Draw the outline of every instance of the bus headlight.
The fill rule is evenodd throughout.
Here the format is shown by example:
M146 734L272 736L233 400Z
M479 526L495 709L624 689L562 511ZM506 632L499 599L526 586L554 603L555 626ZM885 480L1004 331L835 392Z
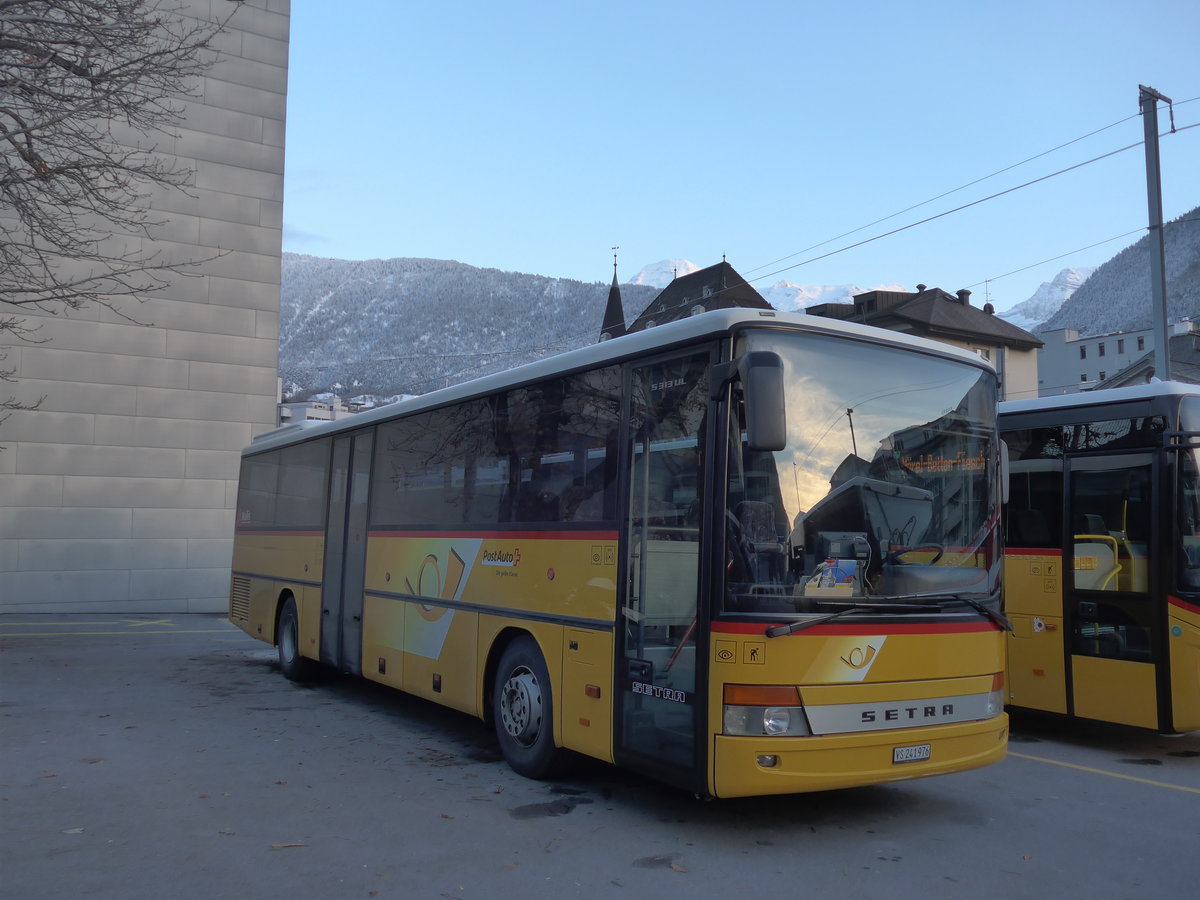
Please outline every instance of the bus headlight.
M727 735L750 736L803 736L812 734L796 687L782 686L727 685L724 692L723 731Z
M993 717L998 716L1003 711L1004 705L1004 672L996 673L993 677L992 689L988 696L987 707L987 717Z
M783 735L789 733L791 720L791 709L775 707L773 708L765 708L763 712L763 727L766 734L771 735Z

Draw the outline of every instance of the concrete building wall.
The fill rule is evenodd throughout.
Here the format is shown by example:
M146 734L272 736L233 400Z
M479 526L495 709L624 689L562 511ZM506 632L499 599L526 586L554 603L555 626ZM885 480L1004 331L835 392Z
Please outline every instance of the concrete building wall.
M1064 328L1042 334L1045 345L1039 352L1040 396L1051 396L1096 388L1097 383L1115 375L1154 349L1155 344L1153 329L1080 337L1077 330Z
M144 300L119 302L120 315L98 306L67 316L32 313L23 317L40 327L38 342L10 347L6 365L16 371L11 394L28 404L44 397L39 410L14 413L0 429L0 612L207 612L227 609L234 509L240 451L254 435L275 425L285 121L290 0L185 0L185 15L203 19L233 18L216 40L217 60L198 86L198 96L184 100L185 116L174 136L155 141L156 151L172 157L192 173L187 191L156 189L147 202L161 223L145 238L113 238L159 252L162 260L209 260L172 278L168 287Z

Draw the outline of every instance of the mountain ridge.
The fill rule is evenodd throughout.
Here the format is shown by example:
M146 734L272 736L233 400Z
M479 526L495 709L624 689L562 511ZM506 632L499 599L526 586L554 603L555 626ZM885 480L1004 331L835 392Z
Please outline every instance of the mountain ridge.
M453 260L402 258L349 261L285 252L282 262L279 364L285 399L296 399L324 392L382 397L406 393L421 393L597 341L611 282L586 282L470 266ZM1057 328L1075 328L1082 336L1150 327L1149 238L1144 238L1095 269L1066 268L1028 299L998 316L1037 334ZM1200 207L1166 226L1168 315L1200 317ZM780 281L759 291L774 307L791 312L819 303L848 302L861 291L857 285L801 285ZM662 278L698 268L688 260L668 259L643 268L636 277L643 282L620 284L626 321L631 322L659 294ZM905 290L898 284L876 289Z

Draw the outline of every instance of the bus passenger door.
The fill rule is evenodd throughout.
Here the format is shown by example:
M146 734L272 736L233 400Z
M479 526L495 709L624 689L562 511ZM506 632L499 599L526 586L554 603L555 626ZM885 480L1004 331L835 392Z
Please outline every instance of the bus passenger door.
M1159 644L1161 611L1155 608L1159 538L1151 532L1157 519L1154 503L1155 466L1149 453L1120 456L1071 458L1068 475L1068 532L1064 537L1064 617L1070 659L1072 711L1076 716L1154 729L1159 725L1157 664L1163 651Z
M364 573L367 543L367 519L370 471L373 445L373 431L363 431L335 439L333 446L325 545L320 646L320 658L322 663L351 674L361 674L361 662Z
M617 683L619 703L615 740L618 762L698 791L702 759L697 740L705 707L697 671L703 664L697 648L697 621L700 584L701 491L710 358L708 351L632 368L630 424L626 455L630 468L627 514L624 526L626 581L618 621Z

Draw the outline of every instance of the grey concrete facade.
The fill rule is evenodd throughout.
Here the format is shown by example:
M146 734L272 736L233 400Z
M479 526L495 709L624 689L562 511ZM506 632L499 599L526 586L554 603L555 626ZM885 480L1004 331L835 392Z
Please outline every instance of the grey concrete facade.
M187 191L155 189L146 200L156 219L151 241L120 236L171 261L210 260L173 277L166 288L140 301L121 300L120 315L99 307L65 315L22 315L40 328L37 342L8 347L5 365L16 372L10 393L27 404L45 397L37 411L15 412L0 430L0 612L214 612L227 608L234 508L240 449L275 424L284 155L290 0L185 0L184 14L201 19L231 19L215 42L216 60L198 86L197 96L184 99L184 121L153 146L191 172Z
M1052 396L1094 389L1156 349L1153 329L1119 332L1081 337L1076 329L1064 328L1043 333L1044 346L1038 350L1039 396ZM1189 319L1169 322L1168 332L1171 336L1191 333L1194 323Z

